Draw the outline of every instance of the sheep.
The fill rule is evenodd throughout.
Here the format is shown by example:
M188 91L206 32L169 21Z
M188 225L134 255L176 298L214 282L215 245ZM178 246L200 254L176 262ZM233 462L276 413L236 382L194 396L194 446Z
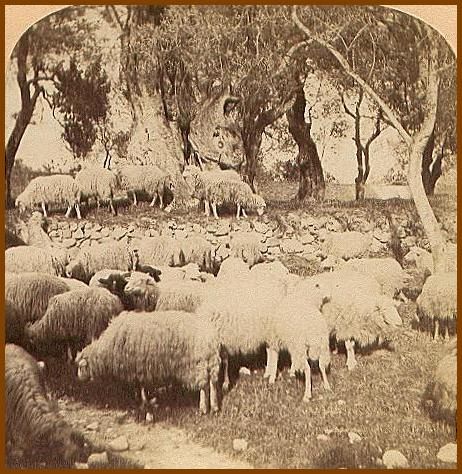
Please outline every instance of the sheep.
M63 277L59 277L61 281L62 281L67 285L69 290L79 290L88 288L87 284L79 280L71 278Z
M322 312L327 320L331 334L339 342L344 341L347 354L347 367L351 372L357 364L355 357L354 348L356 344L361 347L370 346L377 342L386 341L395 334L396 328L402 325L402 321L391 298L381 294L381 288L377 281L363 274L352 271L342 271L338 270L313 276L306 279L312 283L327 285L330 290L330 301L323 305ZM296 285L298 289L303 288L303 282L300 286Z
M145 400L144 391L146 387L155 389L167 385L173 381L191 390L200 390L200 399L199 408L201 413L207 413L209 401L211 412L218 412L217 385L220 364L219 349L215 328L201 317L191 317L191 314L179 311L165 311L167 312L136 313L124 312L114 319L98 339L87 346L77 355L78 379L84 381L91 379L110 378L141 386L143 405Z
M219 281L231 281L237 278L242 279L249 277L250 274L249 265L240 258L236 257L229 257L221 263L216 279Z
M457 336L446 348L444 357L440 360L433 374L433 379L427 387L426 392L424 397L431 406L431 412L433 416L438 419L442 419L454 425L456 424L457 416Z
M404 257L404 263L409 266L414 266L426 276L434 273L434 267L432 255L427 251L419 247L415 246L410 248L409 252ZM450 243L446 243L446 252L445 256L446 262L446 271L451 272L455 272L457 269L457 245Z
M253 193L249 185L242 181L238 173L232 170L228 170L200 171L200 169L194 166L186 166L182 176L193 189L193 197L204 201L205 207L205 215L209 217L210 213L209 204L212 209L214 217L218 220L217 206L225 204L235 204L237 207L236 217L240 218L241 211L244 217L247 217L245 209L256 210L259 216L263 214L266 204L263 198Z
M399 294L401 290L405 287L409 279L408 275L402 268L400 264L393 258L370 258L358 259L354 258L346 262L341 263L339 267L341 269L355 271L369 275L377 280L381 287L382 293L393 298Z
M294 318L295 324L291 322L285 307L280 307L281 301L285 301L286 292L285 285L281 282L270 278L259 280L258 291L246 281L237 280L232 284L215 285L210 288L203 303L198 308L196 312L211 321L217 329L219 342L221 346L225 377L223 387L224 391L229 387L228 355L248 354L254 352L262 345L267 345L267 369L264 376L269 376L271 384L275 379L276 353L283 348L288 348L294 360L294 369L304 369L307 375L304 401L311 397L309 367L300 365L302 360L306 359L306 352L309 347L311 356L318 357L322 353L322 366L324 371L329 358L328 332L325 320L318 314L320 309L316 307L322 299L318 294L318 290L313 286L303 299L303 307L297 307L297 314ZM305 331L305 328L319 323L319 328ZM324 372L323 377L326 389L328 385ZM298 323L302 324L302 329L297 328Z
M35 272L39 272L57 276L64 276L65 268L68 258L66 252L60 249L48 249L32 246L9 247L5 252L5 271L14 273Z
M163 236L149 237L132 241L130 245L132 250L138 255L139 265L149 265L157 267L158 265L175 266L180 266L186 264L184 254L178 241L172 237Z
M256 232L235 232L232 236L230 242L230 257L238 257L242 259L251 266L262 261L263 259L261 251L261 236Z
M117 176L113 171L96 166L91 166L78 172L75 177L75 181L80 189L82 200L87 200L90 198L95 198L99 209L101 200L108 200L109 202L111 212L115 215L118 215L113 203L114 192L119 188L120 184Z
M126 271L130 271L135 269L137 264L137 257L135 253L126 243L117 241L102 243L80 250L73 260L66 266L66 276L70 278L75 278L84 282L88 283L93 275L99 270L108 269L116 269Z
M366 255L372 242L372 233L364 234L360 232L353 231L349 232L336 232L327 234L321 248L322 254L324 257L331 256L345 259L345 260L362 257Z
M185 263L194 263L198 264L201 271L213 272L213 257L212 259L213 246L203 237L199 235L192 235L183 239L179 239L179 244L183 254Z
M70 467L83 456L84 441L83 437L74 431L61 417L50 402L46 394L39 364L30 354L20 347L13 344L5 344L5 377L6 399L6 439L9 450L23 450L27 458L36 460L41 453L52 453L53 460L57 467Z
M445 332L445 338L449 337L449 333L454 331L449 326L455 323L457 316L457 277L456 272L450 272L446 273L436 273L427 278L421 292L416 301L419 318L422 322L429 321L433 323L434 327L433 336L435 341L439 335L440 323L444 324Z
M155 165L147 166L127 165L118 169L117 172L121 184L121 188L127 191L127 193L132 192L135 207L137 204L136 192L145 192L152 196L151 207L155 205L156 200L159 198L160 208L163 208L165 192L169 191L173 193L175 188L175 184L172 176Z
M177 310L187 312L194 312L202 302L206 294L207 286L200 282L187 280L172 282L157 282L149 275L138 272L134 272L128 279L124 291L124 297L131 302L133 309L144 311L158 311Z
M6 341L9 342L21 343L23 339L23 333L26 323L30 322L34 322L42 318L46 311L49 301L52 297L69 291L69 286L58 277L52 275L39 273L23 273L19 274L5 273L5 299L7 308L6 315Z
M15 204L22 212L27 208L32 209L38 205L41 205L44 217L47 217L46 205L67 205L65 217L69 217L73 207L75 207L77 218L81 219L79 204L80 203L81 193L79 186L71 176L65 175L38 176L30 181L23 192L16 198Z
M103 288L89 288L84 290L74 290L50 298L47 310L40 320L26 326L25 332L27 337L35 347L45 347L54 342L67 342L69 360L73 359L71 345L78 345L87 344L100 335L107 326L110 320L122 312L123 307L118 297Z

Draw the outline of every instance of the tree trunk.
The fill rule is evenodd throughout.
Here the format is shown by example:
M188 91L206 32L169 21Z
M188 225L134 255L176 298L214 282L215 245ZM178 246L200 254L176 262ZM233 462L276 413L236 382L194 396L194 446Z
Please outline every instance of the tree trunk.
M243 136L244 148L246 157L246 161L243 178L249 185L254 193L256 192L255 181L258 165L258 155L260 150L262 139L263 130L259 127L255 126L244 138Z
M289 126L289 131L297 144L299 151L296 159L299 169L299 187L297 195L297 199L302 201L308 197L312 197L318 200L324 198L325 190L325 184L322 167L317 150L316 145L311 136L311 123L305 122L305 115L306 101L302 85L297 89L295 101L290 109L286 114Z
M18 68L17 77L17 81L20 89L21 99L21 109L17 116L14 128L8 140L5 153L6 206L13 206L11 192L11 176L16 154L28 125L31 120L37 100L41 90L39 86L35 85L35 90L31 99L29 86L26 75L27 63L27 58L29 50L29 34L27 31L19 40L17 48L17 64Z
M433 185L433 190L431 185L432 177L432 173L433 153L435 145L435 132L434 128L424 149L422 157L422 171L421 171L424 188L427 195L433 194L434 187Z
M427 197L422 179L422 161L427 144L431 138L435 125L438 100L439 80L437 73L435 70L437 53L435 45L430 53L431 57L429 62L422 61L423 70L428 67L428 81L426 99L422 106L425 111L425 118L420 130L413 138L410 148L408 179L410 189L420 218L421 218L424 229L430 243L435 272L446 272L445 243L439 225Z

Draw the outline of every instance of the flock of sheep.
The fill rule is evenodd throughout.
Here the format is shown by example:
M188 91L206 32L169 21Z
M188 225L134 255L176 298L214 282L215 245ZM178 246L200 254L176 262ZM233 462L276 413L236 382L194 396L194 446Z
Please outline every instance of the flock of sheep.
M291 357L290 376L302 371L305 377L304 402L312 398L310 360L317 361L325 390L331 390L326 371L330 363L332 338L345 345L348 371L356 367L355 347L373 346L391 341L399 332L402 321L395 306L409 277L393 258L375 258L349 260L333 271L304 278L290 273L280 262L250 264L235 256L224 260L215 277L212 271L210 244L192 237L179 240L161 235L132 242L101 243L82 250L70 262L66 253L27 246L8 248L5 253L7 432L9 445L34 445L35 441L44 439L66 460L72 461L78 449L71 430L53 409L49 402L40 374L40 365L28 352L40 357L66 355L76 366L78 379L131 383L140 390L142 413L151 412L147 391L175 384L200 393L199 409L203 413L219 411L219 393L229 389L228 360L230 356L252 354L264 345L267 352L265 376L271 385L276 380L278 357L281 350L287 350ZM417 301L420 314L442 324L447 332L452 332L457 312L455 273L433 274L428 278ZM436 388L443 410L454 409L454 401L444 384ZM223 385L218 387L220 369L224 371Z
M81 219L80 202L87 202L91 198L95 200L99 209L100 202L108 202L111 211L115 216L114 198L120 190L133 197L133 204L137 205L137 192L149 195L152 200L149 206L154 206L158 199L160 209L164 208L166 196L171 193L174 199L166 208L167 212L173 208L175 197L175 182L180 178L155 166L126 165L114 170L93 166L82 169L76 174L75 179L68 175L60 174L38 177L31 180L24 191L17 198L15 204L21 211L40 207L47 218L47 206L56 208L66 206L66 217L70 216L74 207L77 218ZM191 197L204 202L205 213L208 217L211 207L214 217L218 219L217 206L226 205L233 205L237 208L236 213L237 219L242 215L247 218L246 211L254 211L261 215L266 207L264 199L252 191L248 184L244 183L239 174L232 170L203 171L195 166L186 166L182 178L189 187Z

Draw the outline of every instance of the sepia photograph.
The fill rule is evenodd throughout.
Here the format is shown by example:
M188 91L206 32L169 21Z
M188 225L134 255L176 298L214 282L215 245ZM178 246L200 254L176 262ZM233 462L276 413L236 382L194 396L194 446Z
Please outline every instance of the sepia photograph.
M429 19L457 15L457 5L422 6L426 18L382 5L107 5L58 6L22 25L13 39L8 29L30 6L6 6L5 93L5 173L4 190L5 274L4 327L5 341L4 468L22 469L457 469L457 38L443 34Z

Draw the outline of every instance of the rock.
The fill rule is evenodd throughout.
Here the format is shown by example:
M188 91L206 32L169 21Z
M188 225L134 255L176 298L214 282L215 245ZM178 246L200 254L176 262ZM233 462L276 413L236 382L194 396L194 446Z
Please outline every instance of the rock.
M457 463L457 444L455 443L449 443L439 449L437 456L437 458L441 461L447 463Z
M54 230L50 232L49 233L49 237L53 239L56 238L61 237L60 232L58 230Z
M215 236L217 237L224 236L228 235L230 231L230 227L228 223L223 223L218 226L215 232Z
M362 441L362 439L360 435L359 435L355 432L348 432L348 436L350 444L351 444Z
M116 451L119 452L128 450L129 446L128 441L126 437L122 435L116 438L109 443L108 446L112 451Z
M341 232L343 229L341 223L336 219L332 217L331 216L327 222L326 222L325 226L326 230L333 232Z
M251 375L251 371L246 367L240 367L239 372L240 375L249 375L249 376Z
M78 228L78 227L77 223L74 222L69 224L69 230L72 232L77 230Z
M90 469L95 468L100 468L108 465L108 457L106 452L105 451L102 453L94 453L90 455L87 461L88 466Z
M267 247L277 247L280 245L280 241L278 238L274 237L267 238L265 243Z
M227 248L226 245L221 244L216 250L215 253L216 258L217 258L222 260L228 257L230 253L230 249Z
M109 237L111 233L112 232L108 229L110 228L104 227L101 231L101 235L104 237Z
M63 240L63 246L66 248L70 248L76 245L77 242L76 239L72 238L68 238L68 239Z
M321 242L325 241L329 233L326 229L320 229L317 234L318 238L319 241Z
M292 239L283 239L280 245L281 249L284 253L302 253L304 249L303 244L293 237Z
M116 227L113 232L112 235L115 240L120 240L125 236L127 232L126 229L124 229L120 227Z
M248 442L244 439L240 438L237 438L233 440L233 449L236 451L244 451L246 450L248 446Z
M387 243L390 241L391 237L390 233L379 229L375 229L373 235L375 239L382 243Z
M330 439L330 437L328 435L324 434L318 434L316 437L317 440L322 441L329 441Z
M245 232L249 232L251 229L251 225L249 221L241 221L240 225L241 231Z
M261 244L259 248L260 252L264 254L268 252L268 246L265 244Z
M400 451L396 450L387 450L383 455L382 460L384 465L387 469L391 469L398 468L396 469L404 468L408 468L408 460Z
M94 431L98 430L99 426L99 425L98 421L95 421L86 426L86 430L93 431Z
M254 230L259 233L265 234L269 229L268 225L262 222L257 222L259 221L255 222L254 223Z
M62 235L63 239L70 239L72 237L72 233L70 229L64 229Z
M301 236L300 241L303 245L311 244L315 240L314 236L309 233L305 233L305 234Z
M188 234L185 230L177 229L175 231L175 238L179 239L183 239L187 237L188 235Z
M338 405L342 406L346 405L346 401L342 399L339 399L337 402Z
M77 229L73 234L73 238L77 239L81 239L85 237L84 233L83 233L82 229Z
M102 238L102 235L100 231L93 230L91 233L90 238L93 240L98 240Z

